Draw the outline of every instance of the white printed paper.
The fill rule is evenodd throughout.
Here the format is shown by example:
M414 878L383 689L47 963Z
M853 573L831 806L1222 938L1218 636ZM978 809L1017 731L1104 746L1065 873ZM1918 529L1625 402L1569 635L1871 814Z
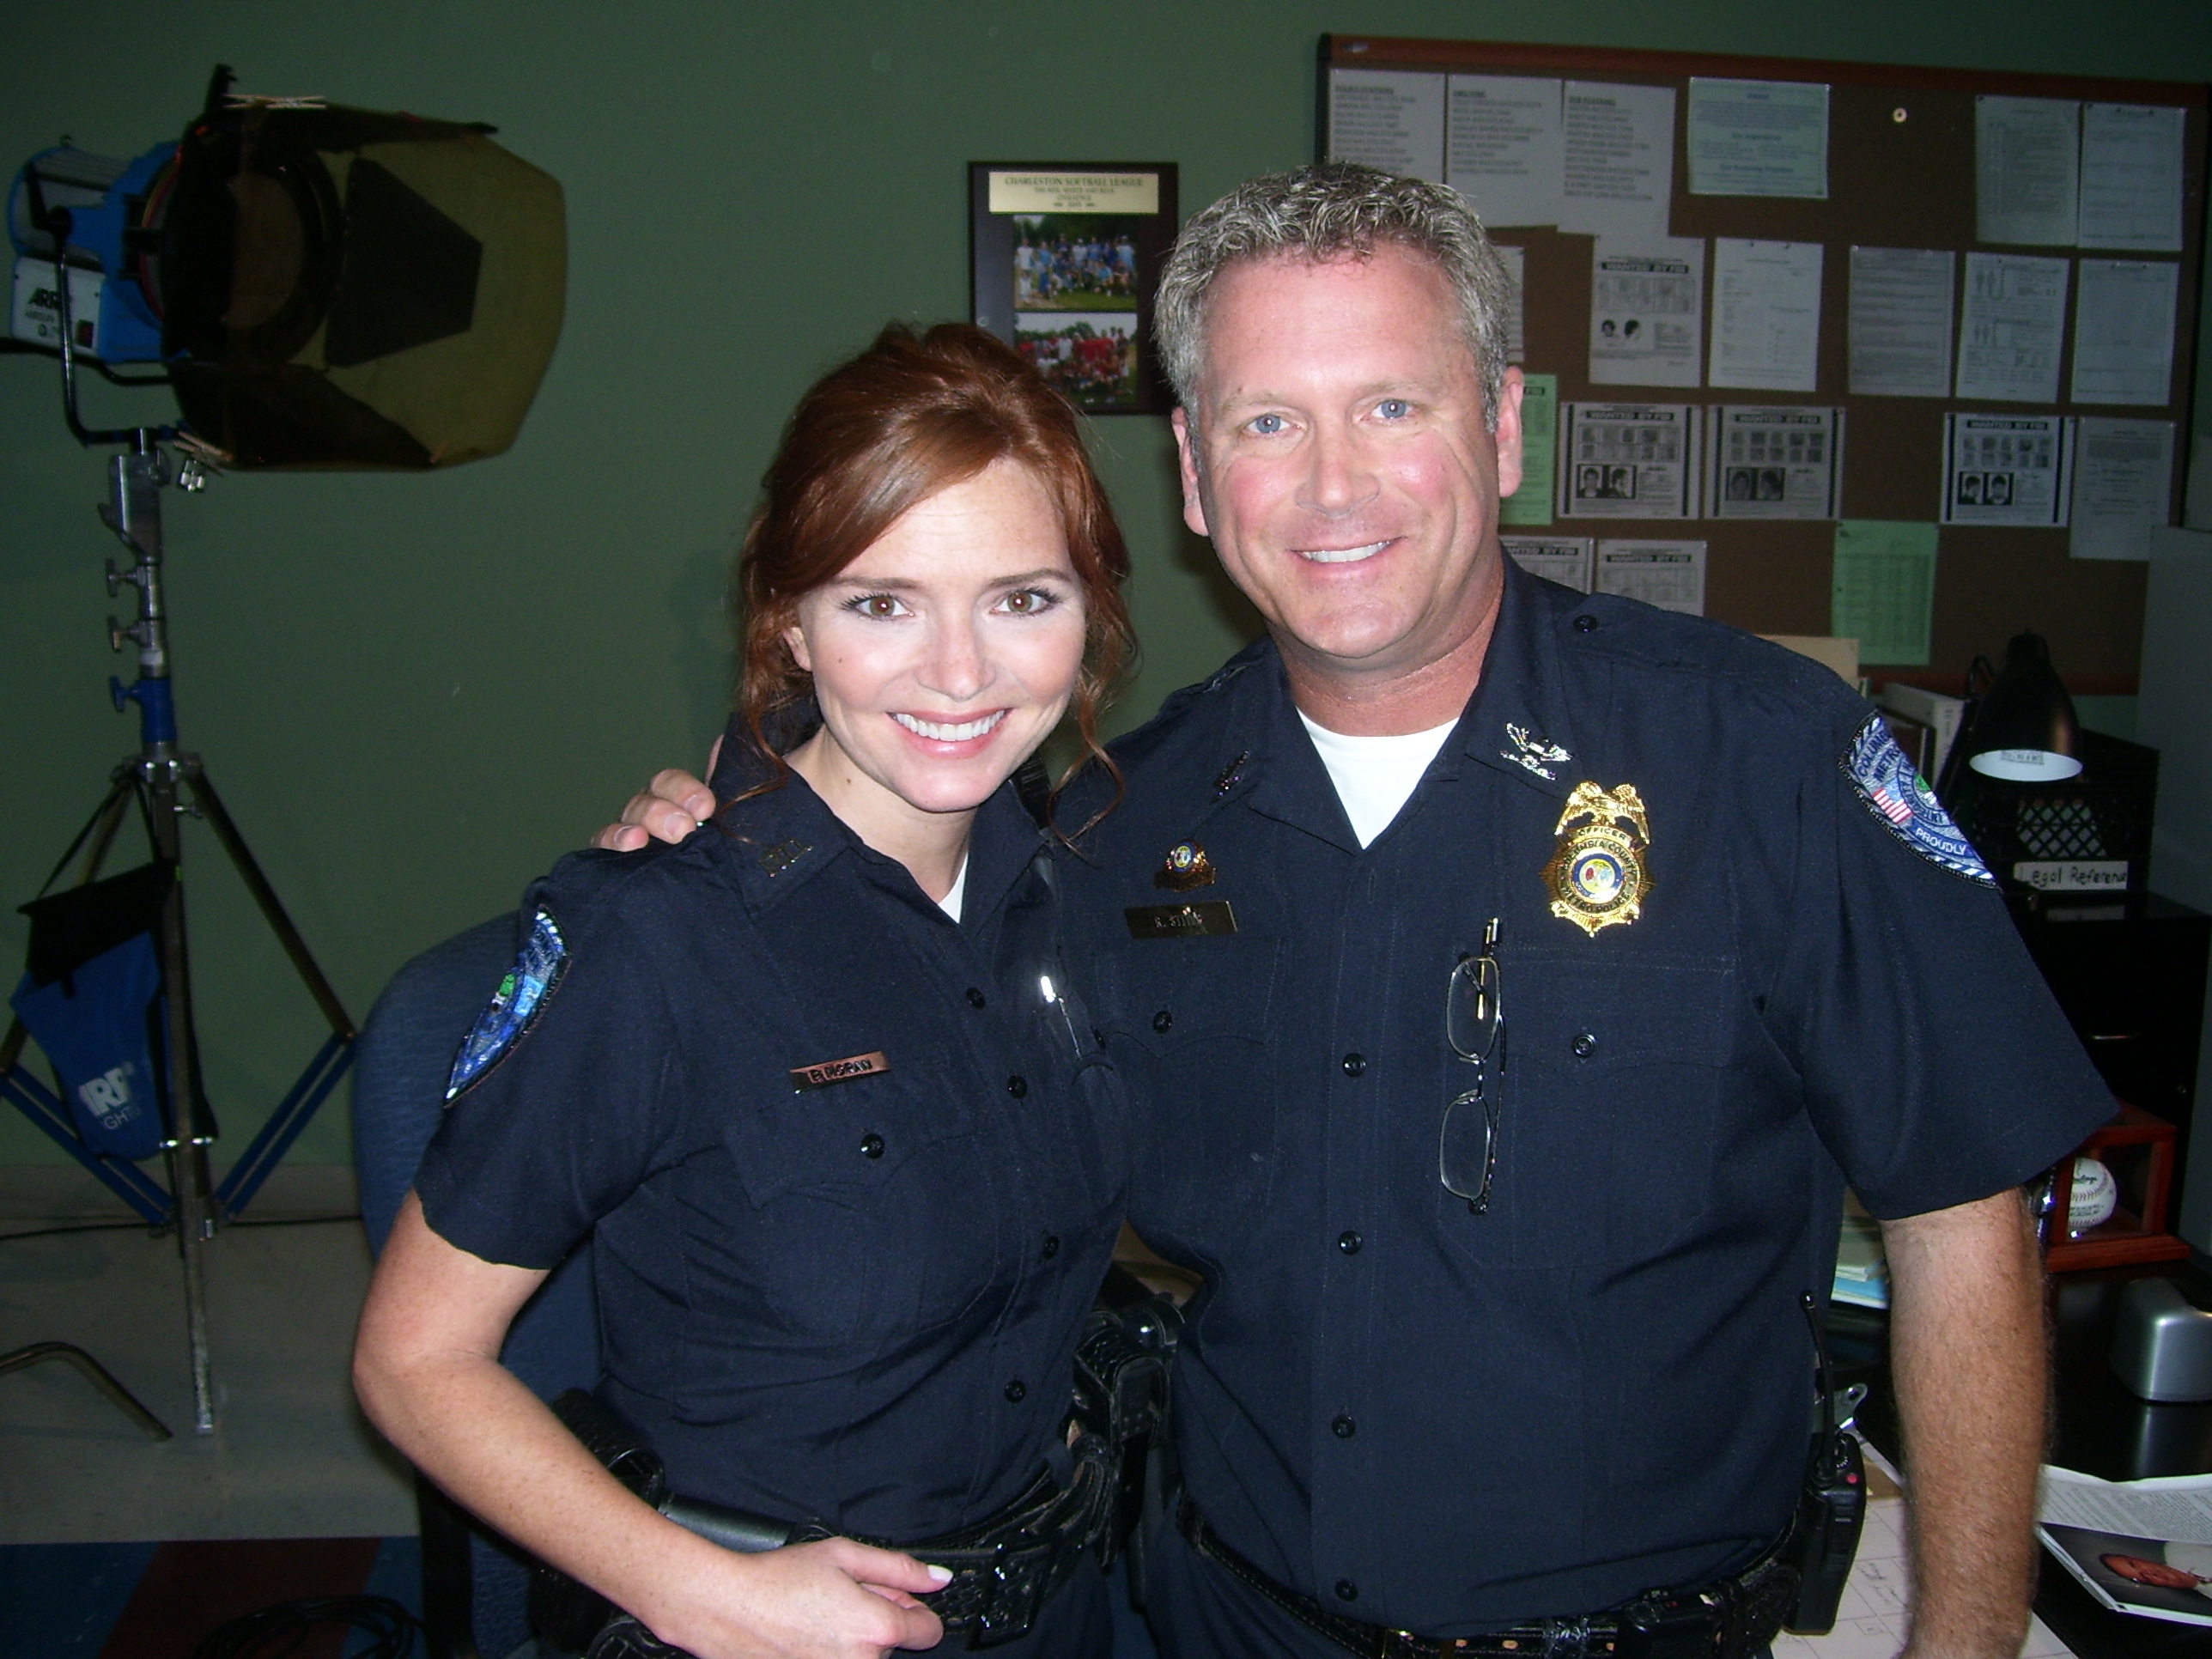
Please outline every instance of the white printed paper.
M1693 404L1569 403L1562 409L1559 463L1561 516L1682 520L1695 516L1698 430Z
M2081 119L2079 240L2083 247L2148 252L2178 252L2182 249L2185 109L2178 106L2135 106L2090 102L2083 106Z
M1854 246L1850 252L1849 317L1849 389L1851 394L1944 398L1950 394L1953 310L1956 255L1946 250Z
M1563 88L1563 185L1559 229L1595 235L1666 234L1673 184L1675 90L1668 87L1569 81Z
M2071 246L2076 240L2079 146L2079 106L2072 100L1982 95L1977 97L1977 240L1986 243Z
M2075 420L2073 497L2069 551L2076 558L2147 561L2149 556L2150 530L2170 523L2176 431L2172 422L2087 416Z
M2065 526L2069 510L2070 423L2059 416L1958 412L1946 416L1946 464L1942 523L1961 525Z
M1445 76L1429 73L1337 69L1329 71L1329 154L1334 159L1360 163L1394 173L1437 182L1443 181Z
M1591 538L1508 536L1501 538L1507 556L1525 571L1586 593L1592 590L1594 544Z
M1462 195L1487 227L1553 225L1559 219L1564 166L1559 79L1455 75L1449 76L1445 181Z
M1712 459L1706 516L1734 520L1828 520L1838 517L1844 411L1832 407L1786 405L1779 406L1714 406L1707 410L1711 428L1706 441Z
M2203 1593L2212 1583L2212 1476L2194 1475L2112 1482L2047 1464L2042 1467L2039 1505L2039 1536L2055 1559L2103 1606L2137 1616L2195 1626L2212 1626L2212 1602ZM2126 1559L2173 1570L2194 1583L2158 1584Z
M1693 77L1690 78L1687 143L1691 194L1827 198L1829 88L1822 83Z
M1616 238L1600 236L1595 244L1588 378L1593 384L1683 386L1699 386L1704 240L1664 237Z
M1820 244L1719 238L1715 242L1712 340L1708 383L1716 387L1811 392L1816 390L1824 248Z
M1516 365L1526 362L1524 296L1525 249L1493 243L1492 246L1505 268L1513 287L1504 319L1507 338L1507 362Z
M1969 252L1966 262L1955 392L1956 398L2048 404L2057 402L2069 262L2059 258Z
M2076 305L2071 386L2072 400L2082 404L2165 405L2170 396L2179 264L2170 261L2121 261L2084 259L2080 262L2080 284Z
M1594 591L1638 599L1662 609L1699 616L1704 614L1707 546L1705 541L1608 540L1598 543L1595 559Z

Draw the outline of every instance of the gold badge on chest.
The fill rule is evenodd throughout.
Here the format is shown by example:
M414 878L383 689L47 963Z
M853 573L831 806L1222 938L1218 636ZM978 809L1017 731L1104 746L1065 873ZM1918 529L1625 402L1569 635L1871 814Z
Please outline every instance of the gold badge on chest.
M1574 923L1593 937L1602 927L1636 921L1652 886L1644 855L1652 839L1646 810L1633 784L1621 784L1609 793L1592 781L1577 784L1554 830L1559 843L1542 874L1553 915Z

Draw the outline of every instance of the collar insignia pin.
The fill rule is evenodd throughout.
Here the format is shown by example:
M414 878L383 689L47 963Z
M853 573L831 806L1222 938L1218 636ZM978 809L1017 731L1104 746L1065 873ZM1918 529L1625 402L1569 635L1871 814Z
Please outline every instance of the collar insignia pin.
M1243 769L1249 758L1249 751L1242 751L1221 772L1215 781L1214 791L1217 797L1225 796L1242 779Z
M1554 915L1571 921L1593 938L1602 927L1635 922L1652 884L1644 857L1651 840L1647 811L1633 784L1621 784L1609 793L1592 781L1577 784L1554 830L1559 844L1541 874Z
M1169 850L1161 867L1153 874L1154 886L1174 892L1187 892L1215 883L1218 873L1204 848L1194 842L1185 841Z
M758 858L759 866L771 878L780 875L804 857L811 849L807 844L795 840L787 840L763 852Z
M1557 775L1551 765L1565 763L1573 758L1569 752L1547 739L1510 721L1504 726L1511 748L1501 752L1502 757L1512 761L1534 775L1556 782Z

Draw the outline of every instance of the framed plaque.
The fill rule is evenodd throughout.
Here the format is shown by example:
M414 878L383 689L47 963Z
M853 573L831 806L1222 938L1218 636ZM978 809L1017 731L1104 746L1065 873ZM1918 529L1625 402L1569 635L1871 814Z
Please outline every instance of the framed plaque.
M1177 233L1176 167L1171 163L971 162L971 319L1014 346L1079 407L1091 413L1164 413L1174 401L1158 365L1152 331L1152 299L1160 267Z

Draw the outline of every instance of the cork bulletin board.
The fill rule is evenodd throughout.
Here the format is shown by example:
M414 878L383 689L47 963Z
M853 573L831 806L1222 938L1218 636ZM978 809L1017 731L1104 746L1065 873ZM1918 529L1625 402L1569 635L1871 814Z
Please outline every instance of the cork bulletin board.
M2087 434L2172 422L2160 523L2178 520L2194 388L2206 188L2207 88L2193 85L1796 60L1326 34L1319 51L1317 150L1455 183L1522 261L1522 367L1556 379L1558 405L1684 404L1701 437L1694 498L1680 516L1639 518L1618 498L1582 516L1563 428L1549 523L1508 524L1508 535L1697 540L1706 544L1704 613L1762 634L1830 634L1838 520L1938 526L1925 661L1863 659L1869 675L1954 690L1974 655L1998 657L2011 634L2033 627L2076 692L2128 695L2136 689L2147 565L2127 556L2077 556L2072 498L2094 474L2068 477L2055 524L1949 522L2013 509L2012 488L1966 475L1960 416L2001 416L2064 437L2070 474ZM1592 380L1607 323L1596 234L1587 204L1538 221L1510 182L1492 188L1452 176L1475 149L1451 122L1480 118L1452 77L1522 77L1516 86L1566 86L1566 120L1578 87L1670 88L1672 177L1644 207L1645 236L1704 248L1695 374L1660 384ZM2173 229L2116 241L2112 213L2022 179L2011 220L1990 216L2006 175L1991 173L1994 131L2032 147L2035 120L2059 120L2071 108L2075 132L2110 135L2113 120L2147 122L2164 136L2169 192L2179 173ZM1942 383L1910 395L1853 389L1883 379L1853 356L1854 288L1890 250L1950 256L1950 334ZM1796 388L1717 384L1716 295L1748 244L1818 249L1801 268L1801 293L1818 292L1816 337L1800 341ZM1772 194L1718 193L1712 144L1693 157L1691 126L1721 82L1764 83L1785 103L1825 101L1825 179L1801 149L1799 176ZM1815 517L1747 517L1729 496L1741 476L1725 468L1726 406L1832 410L1833 476ZM2141 278L2172 289L2169 371L2100 382L2076 349L2088 294ZM2037 398L2031 374L1995 398L1988 375L2008 373L2003 307L1973 289L2021 273L2063 286L2063 300L2046 296L2040 350L2058 359L2051 395ZM1969 343L1980 352L1971 384L1959 378ZM2116 337L2097 313L2092 349Z

